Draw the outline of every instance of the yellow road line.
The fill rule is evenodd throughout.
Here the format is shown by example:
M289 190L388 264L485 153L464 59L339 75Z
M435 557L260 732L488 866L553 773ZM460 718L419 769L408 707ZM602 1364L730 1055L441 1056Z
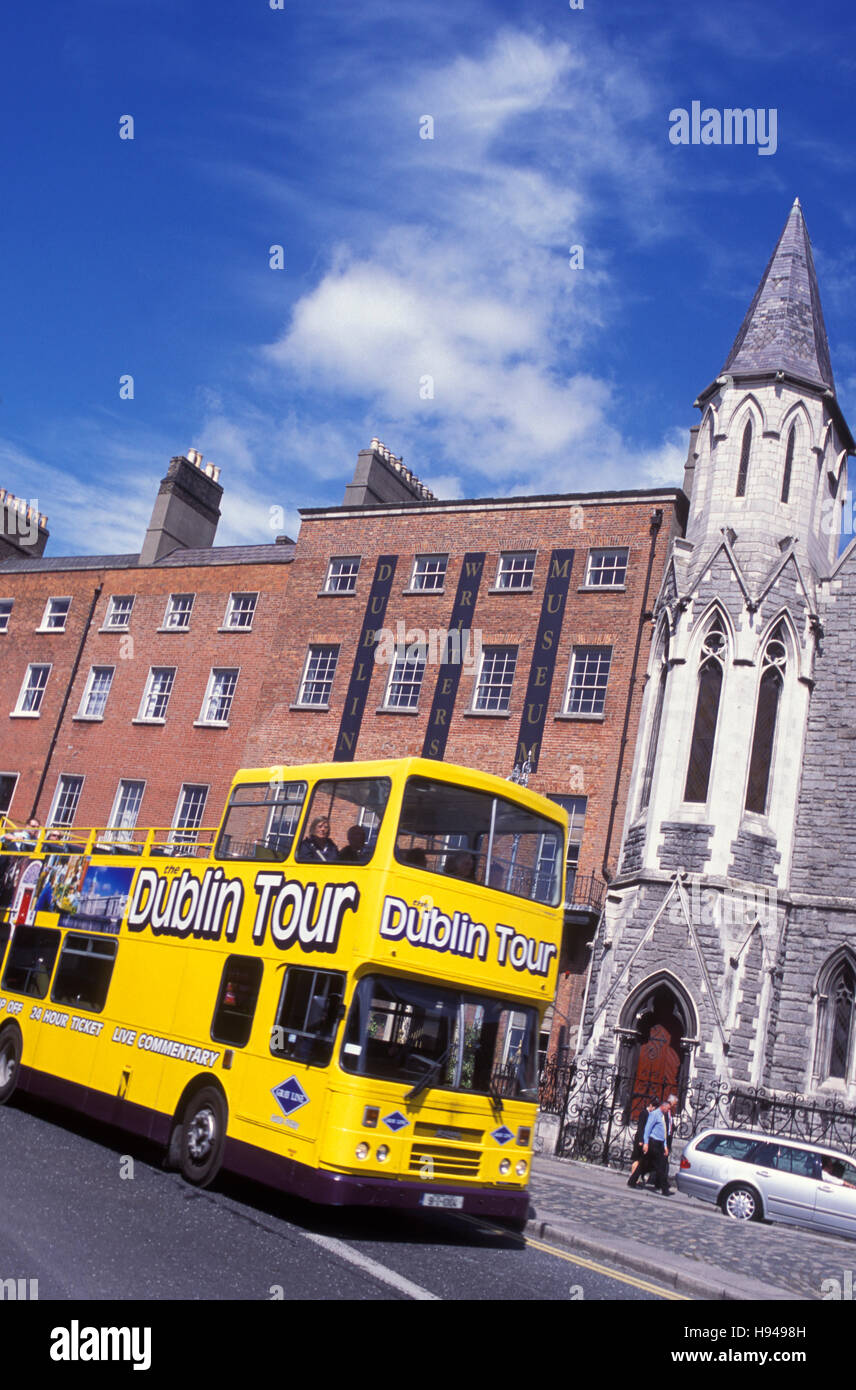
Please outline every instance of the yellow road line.
M670 1301L692 1301L688 1296L656 1285L645 1280L618 1271L581 1256L571 1254L521 1233L521 1237L527 1245L566 1261L645 1291L650 1292ZM495 1234L511 1235L507 1228L496 1227L474 1217L463 1217L468 1220Z

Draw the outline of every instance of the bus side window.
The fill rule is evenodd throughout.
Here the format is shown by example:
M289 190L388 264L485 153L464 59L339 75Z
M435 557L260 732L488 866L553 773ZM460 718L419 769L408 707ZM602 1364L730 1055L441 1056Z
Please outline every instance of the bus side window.
M260 958L235 955L230 955L224 964L218 996L212 1021L210 1035L213 1040L236 1047L244 1047L250 1038L263 972L263 962Z
M51 996L52 1002L70 1006L94 1013L101 1012L105 1004L118 948L118 942L95 936L86 936L69 933L63 946Z
M8 955L2 983L2 989L43 999L47 992L62 934L58 930L21 925L17 926Z
M344 973L289 966L286 972L280 1005L271 1036L271 1053L311 1065L326 1066L330 1060L338 1024L344 1013L343 1000L346 978Z

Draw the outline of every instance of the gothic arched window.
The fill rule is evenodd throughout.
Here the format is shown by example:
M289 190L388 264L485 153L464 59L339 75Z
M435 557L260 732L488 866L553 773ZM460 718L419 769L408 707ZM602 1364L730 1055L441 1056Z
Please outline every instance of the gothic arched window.
M707 797L723 678L723 663L726 647L726 638L722 618L717 613L709 627L701 649L696 707L684 797L686 802L705 802Z
M796 425L793 424L789 433L786 450L786 454L784 470L781 493L781 501L786 504L789 500L789 494L796 435Z
M779 622L766 645L762 661L762 673L760 681L745 803L745 810L763 815L766 811L779 704L783 687L787 658L783 624Z
M748 470L752 439L752 422L748 420L743 433L740 462L737 481L736 496L741 497L745 495Z
M854 999L856 995L856 972L851 958L846 954L834 959L826 973L826 979L818 995L818 1027L815 1075L818 1080L835 1079L845 1081L849 1080L853 1069L851 1061L854 1035Z

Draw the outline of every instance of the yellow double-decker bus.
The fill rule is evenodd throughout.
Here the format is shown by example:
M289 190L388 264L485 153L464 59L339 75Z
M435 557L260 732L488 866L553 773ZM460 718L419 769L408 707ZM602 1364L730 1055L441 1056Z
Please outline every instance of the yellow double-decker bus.
M218 830L1 829L0 898L0 1103L19 1089L53 1099L158 1142L190 1183L208 1185L223 1167L318 1202L448 1208L518 1222L525 1219L535 1114L539 1021L554 994L561 936L566 820L559 806L508 781L460 767L413 758L242 771L236 778Z

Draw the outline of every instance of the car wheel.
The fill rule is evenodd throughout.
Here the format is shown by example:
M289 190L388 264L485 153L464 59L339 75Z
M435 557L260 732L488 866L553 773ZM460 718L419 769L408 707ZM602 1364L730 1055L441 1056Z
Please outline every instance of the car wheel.
M4 1104L12 1097L17 1085L19 1064L22 1052L22 1040L20 1032L14 1025L6 1029L0 1037L0 1104Z
M759 1220L761 1215L761 1205L759 1197L755 1190L745 1185L738 1185L728 1190L719 1201L725 1215L734 1220L742 1221Z
M214 1087L205 1087L197 1092L188 1103L182 1121L180 1134L179 1167L186 1181L198 1186L208 1186L215 1178L221 1166L226 1134L227 1108L221 1093Z

